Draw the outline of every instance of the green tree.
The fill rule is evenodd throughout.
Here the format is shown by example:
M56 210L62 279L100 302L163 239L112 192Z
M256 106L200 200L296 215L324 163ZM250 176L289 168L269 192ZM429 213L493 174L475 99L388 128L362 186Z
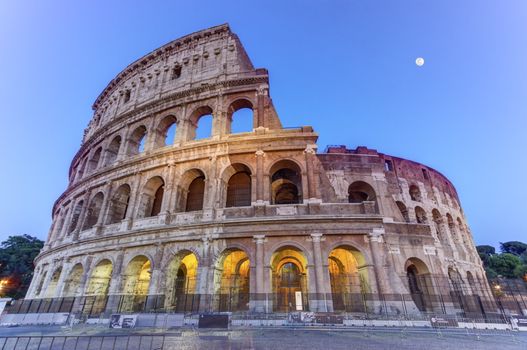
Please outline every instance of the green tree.
M11 236L0 244L0 277L5 283L1 285L0 294L2 296L17 298L23 297L26 293L32 278L34 267L33 261L39 253L43 246L44 242L35 237L26 234L17 236Z
M489 261L488 268L496 272L497 274L507 278L514 278L523 277L516 274L516 273L520 273L520 269L523 265L522 262L518 256L508 253L504 253L500 254L497 254L490 256Z
M489 245L480 245L476 247L478 253L485 267L487 267L489 264L490 257L496 253L495 248Z
M505 243L500 242L500 248L502 253L508 253L520 256L527 251L527 244L517 241L510 241L508 242L503 242Z

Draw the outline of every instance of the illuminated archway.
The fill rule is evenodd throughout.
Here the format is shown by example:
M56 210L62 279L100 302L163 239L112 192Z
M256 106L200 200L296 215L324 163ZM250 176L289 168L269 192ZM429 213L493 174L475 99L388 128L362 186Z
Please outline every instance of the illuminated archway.
M166 284L165 309L178 312L187 311L192 311L198 308L199 304L198 294L196 293L197 281L198 259L194 253L185 250L180 252L174 256L167 269Z
M64 283L63 296L68 297L77 296L79 293L79 289L82 276L84 272L82 265L78 262L71 270L67 279Z
M306 256L298 247L286 246L280 248L273 253L271 260L272 288L274 295L274 310L281 312L308 310L308 285L307 262Z
M250 274L250 262L246 253L239 249L232 249L224 252L218 261L215 273L215 294L217 298L218 307L219 311L233 311L248 310L249 304Z
M129 312L142 310L146 301L150 284L151 274L151 262L145 255L140 255L133 258L128 264L125 273L123 284L123 294L124 294L121 306L121 311Z
M364 295L369 292L368 276L364 256L356 249L350 246L339 246L331 251L328 258L328 265L333 303L333 307L335 311L365 311L365 302Z

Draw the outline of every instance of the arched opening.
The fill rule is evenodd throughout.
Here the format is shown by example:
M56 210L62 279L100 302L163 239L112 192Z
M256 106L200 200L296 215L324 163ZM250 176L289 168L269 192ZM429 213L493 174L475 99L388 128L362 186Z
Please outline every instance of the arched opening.
M107 296L113 268L111 260L105 259L98 263L91 274L86 292L87 295Z
M106 162L105 166L108 166L114 163L117 159L121 145L121 136L117 135L119 136L114 137L110 144L109 145L106 151Z
M68 297L73 297L77 296L82 292L79 289L81 280L84 270L81 264L77 263L71 270L68 277L64 283L63 296Z
M411 200L416 201L421 201L421 194L419 189L418 186L414 185L411 185L409 188L409 192Z
M129 139L128 155L131 156L136 155L142 153L145 149L147 130L145 126L138 126L132 133Z
M213 116L213 109L207 106L203 106L195 110L192 114L190 118L191 128L188 134L189 140L210 138L212 136Z
M45 290L46 297L51 298L53 298L57 296L57 288L58 284L62 271L62 267L59 267L54 271L52 275L46 291Z
M82 179L84 175L85 170L87 165L88 159L86 158L88 157L84 158L80 164L77 174L76 178L74 179L77 181Z
M104 195L102 192L98 192L92 199L86 213L86 218L82 229L85 230L91 228L97 224L100 214L102 206L104 199Z
M245 99L241 99L232 103L228 108L227 133L233 133L252 132L254 125L254 117L253 106L251 102Z
M98 166L100 159L102 151L102 147L99 147L94 153L89 162L88 171L90 173L94 171L98 168Z
M226 203L225 207L232 207L251 206L251 174L249 168L242 164L233 164L225 175L230 176L227 184Z
M459 243L459 239L456 233L455 225L453 219L451 215L447 213L447 215L446 215L449 232L455 244Z
M446 242L445 232L444 234L442 226L443 220L441 216L441 215L437 209L433 209L432 211L432 215L435 229L437 237L442 243Z
M139 217L146 217L157 216L161 211L164 193L164 182L162 178L157 176L148 180L144 187L142 192L141 197L139 204Z
M120 311L129 312L138 312L143 310L147 299L151 275L151 262L145 255L140 255L133 258L128 264L125 272L123 284L123 298L121 302Z
M374 190L372 186L365 182L361 181L356 181L351 184L348 189L348 199L349 203L361 203L365 201L376 201L376 195Z
M448 273L450 288L450 293L452 300L453 304L460 309L465 310L465 302L464 298L465 290L465 284L461 276L458 271L451 267L448 269Z
M274 310L280 312L284 312L308 310L308 291L307 260L303 252L298 248L291 246L286 246L277 250L273 255L271 259L271 272L272 288L274 295Z
M88 308L89 314L99 314L104 311L106 305L113 268L112 261L105 259L98 263L91 274L86 291L86 302L84 308Z
M460 235L464 245L466 246L468 242L467 231L466 233L465 227L461 219L458 216L457 221Z
M428 268L424 262L416 258L411 258L406 261L405 268L409 292L411 297L419 311L431 311L431 297L433 289L431 282L431 276Z
M68 231L71 234L77 227L79 223L80 214L81 214L83 206L84 206L84 202L85 201L81 200L75 206Z
M130 192L131 190L129 185L123 183L116 191L112 198L110 205L108 216L107 224L117 223L123 220L126 216L128 210L128 206L130 197Z
M409 217L408 210L404 203L400 201L396 201L397 206L401 214L403 219L405 222L409 222Z
M271 179L271 194L272 204L297 204L302 203L302 181L301 170L297 164L288 160L283 160L274 164L270 172L272 174Z
M428 223L428 219L427 218L426 213L423 208L422 208L418 206L416 207L415 208L415 214L417 223L423 224L427 224Z
M193 179L189 186L188 190L185 210L186 212L203 210L203 206L205 187L205 176L200 176Z
M248 310L249 306L250 272L250 262L246 253L239 249L232 249L223 253L218 261L215 272L215 293L217 297L218 307L218 311L239 311Z
M177 118L171 115L162 119L158 126L157 130L156 141L156 148L170 145L174 144L176 135L177 123Z
M328 265L333 305L334 311L359 312L366 312L365 294L369 293L368 273L364 257L356 248L348 246L341 246L332 250L328 258Z
M175 255L168 267L167 271L165 309L177 312L186 312L196 310L199 306L199 294L196 293L197 281L198 260L195 254L189 251L183 251Z

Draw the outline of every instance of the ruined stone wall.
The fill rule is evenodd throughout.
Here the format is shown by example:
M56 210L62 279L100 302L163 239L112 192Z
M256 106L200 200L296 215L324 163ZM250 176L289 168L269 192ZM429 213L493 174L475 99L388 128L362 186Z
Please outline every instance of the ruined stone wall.
M435 275L431 293L450 293L449 277L454 270L465 282L465 293L471 293L468 274L484 288L477 292L490 299L490 292L454 187L444 176L429 167L364 148L331 147L324 153L317 153L317 134L309 127L283 129L270 97L267 70L254 68L240 42L226 24L198 32L169 43L135 62L114 78L93 105L94 115L85 133L81 147L71 163L69 188L56 200L53 210L53 221L45 247L36 260L36 271L27 298L35 298L84 295L92 293L95 281L103 281L105 295L130 294L130 266L139 264L138 257L148 262L148 295L173 294L175 275L185 256L195 256L193 293L207 295L218 293L225 257L233 251L243 251L249 259L250 295L273 293L282 262L295 258L303 275L303 292L309 293L309 309L329 312L333 307L325 295L333 294L329 266L338 254L352 256L355 278L360 279L362 291L387 295L396 293L409 294L408 269L414 263L424 278ZM227 206L234 189L230 178L240 173L250 185L243 193L247 202L241 206ZM253 111L252 128L242 133L231 133L231 125L236 112L244 107ZM211 135L204 139L194 139L202 116L213 115ZM197 193L201 196L199 210L190 210L189 200ZM175 138L166 144L166 131L171 124L176 126ZM251 299L251 310L261 311L264 306L257 299ZM194 186L202 186L202 192L194 192Z

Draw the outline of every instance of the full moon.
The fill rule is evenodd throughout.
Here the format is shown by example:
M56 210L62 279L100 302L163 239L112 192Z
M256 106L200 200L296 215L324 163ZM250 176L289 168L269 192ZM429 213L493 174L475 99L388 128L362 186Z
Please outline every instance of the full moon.
M418 57L415 62L418 67L419 65L419 67L424 65L424 59L422 57Z

